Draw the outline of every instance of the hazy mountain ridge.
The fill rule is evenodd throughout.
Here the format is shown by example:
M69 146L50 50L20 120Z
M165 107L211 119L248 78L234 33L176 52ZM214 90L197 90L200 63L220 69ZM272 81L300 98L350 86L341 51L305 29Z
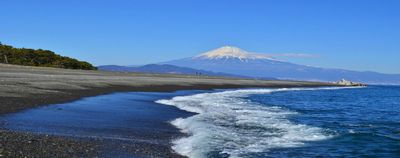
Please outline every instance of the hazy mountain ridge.
M147 64L149 65L137 66L126 66L112 65L108 65L98 66L98 70L109 71L130 72L134 72L155 73L176 74L200 75L215 76L238 77L245 78L250 78L246 76L232 74L215 72L209 71L201 70L190 68L164 64Z

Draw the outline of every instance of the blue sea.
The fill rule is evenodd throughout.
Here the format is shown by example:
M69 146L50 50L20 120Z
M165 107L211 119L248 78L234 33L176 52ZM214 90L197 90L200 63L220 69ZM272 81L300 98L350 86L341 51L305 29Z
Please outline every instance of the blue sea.
M195 158L212 158L235 157L252 158L277 157L365 157L396 158L400 157L400 86L369 86L367 87L346 88L326 87L316 88L240 89L204 91L181 91L170 93L137 92L112 94L86 98L73 102L42 107L0 117L0 122L6 122L2 128L19 131L23 131L80 137L100 137L116 140L130 140L169 145L175 153Z
M400 87L370 86L371 87L347 88L298 88L276 89L248 89L196 94L187 96L180 96L169 99L156 101L159 103L174 106L187 111L194 112L199 114L186 118L180 118L170 122L184 132L191 136L175 140L173 148L176 152L189 157L249 157L253 158L270 157L377 157L388 158L400 157Z

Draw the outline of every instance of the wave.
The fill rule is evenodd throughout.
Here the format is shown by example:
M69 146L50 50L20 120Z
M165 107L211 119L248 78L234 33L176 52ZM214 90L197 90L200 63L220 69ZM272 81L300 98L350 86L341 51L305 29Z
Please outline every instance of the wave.
M276 106L266 106L259 103L252 102L245 98L250 95L257 94L266 94L283 91L308 90L326 90L341 89L344 87L326 87L322 88L292 88L270 89L250 89L234 90L221 92L197 94L188 96L178 96L171 99L158 100L156 103L174 106L187 111L197 113L196 115L186 118L179 118L170 122L184 133L189 134L189 137L181 138L173 141L173 150L182 155L194 158L213 157L242 157L246 155L257 153L264 153L273 148L297 147L303 145L308 141L315 141L324 140L333 137L333 135L327 134L324 129L291 122L288 117L299 114L297 112Z

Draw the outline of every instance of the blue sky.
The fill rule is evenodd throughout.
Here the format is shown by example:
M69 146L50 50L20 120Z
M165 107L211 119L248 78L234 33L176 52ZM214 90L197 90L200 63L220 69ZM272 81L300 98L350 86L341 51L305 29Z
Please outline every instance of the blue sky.
M130 0L3 0L0 3L1 8L0 39L1 43L22 47L49 49L63 55L89 61L97 65L111 64L132 65L151 63L193 56L208 50L227 45L236 46L251 52L268 53L297 53L312 54L319 57L307 58L287 57L282 60L308 65L323 67L343 68L352 70L373 71L388 73L400 73L400 1L396 0L263 0L145 0L138 1Z

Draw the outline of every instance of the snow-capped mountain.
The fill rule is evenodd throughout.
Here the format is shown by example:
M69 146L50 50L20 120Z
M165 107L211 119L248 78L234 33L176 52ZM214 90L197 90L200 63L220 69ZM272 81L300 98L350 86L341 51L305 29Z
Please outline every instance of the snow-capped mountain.
M400 84L400 75L385 74L374 72L364 72L345 70L341 69L323 68L314 67L302 65L276 60L264 54L251 53L236 47L227 46L206 52L196 56L182 59L159 63L162 64L167 64L203 70L248 76L259 78L272 78L298 80L321 81L337 81L344 78L351 81L375 84Z
M261 59L271 59L266 55L262 54L250 53L239 48L235 47L228 46L224 46L224 47L219 48L199 55L193 58L196 59L206 59L210 60L219 59L230 59L228 58L234 59L238 59L242 61L252 60Z

